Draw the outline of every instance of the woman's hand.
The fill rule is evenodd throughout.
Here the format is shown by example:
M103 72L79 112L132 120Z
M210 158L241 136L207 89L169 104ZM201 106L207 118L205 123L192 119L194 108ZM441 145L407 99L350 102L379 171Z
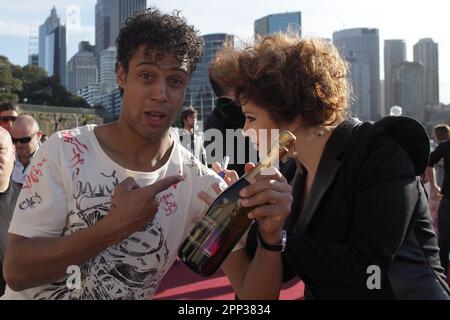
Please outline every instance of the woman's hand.
M261 236L268 243L277 243L281 240L283 226L290 212L293 200L292 189L283 175L275 168L269 168L260 173L255 176L255 182L240 191L240 195L243 199L240 201L242 206L247 207L260 206L249 213L249 219L257 219Z
M260 206L249 213L249 219L258 219L260 234L267 243L277 243L281 239L281 235L284 223L289 215L293 199L292 194L292 189L283 175L276 168L270 168L255 176L255 182L240 191L241 205L247 207ZM213 189L216 195L210 195L203 191L199 193L200 199L211 205L217 197L223 190L218 184L214 184ZM229 176L229 181L233 183L237 180L237 174L229 172L231 170L225 170L225 177ZM245 169L246 173L256 165L252 163L247 163ZM220 165L217 163L213 168L220 171Z

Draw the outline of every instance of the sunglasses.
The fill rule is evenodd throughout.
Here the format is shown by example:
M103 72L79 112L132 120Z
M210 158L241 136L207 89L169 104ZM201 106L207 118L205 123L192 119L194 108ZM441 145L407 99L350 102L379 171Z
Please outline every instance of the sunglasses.
M13 122L15 121L17 117L15 116L0 116L0 122L6 123L9 122Z
M30 142L36 134L37 133L35 133L28 137L17 138L13 138L12 136L12 140L13 144L17 144L19 142L22 144L26 144Z

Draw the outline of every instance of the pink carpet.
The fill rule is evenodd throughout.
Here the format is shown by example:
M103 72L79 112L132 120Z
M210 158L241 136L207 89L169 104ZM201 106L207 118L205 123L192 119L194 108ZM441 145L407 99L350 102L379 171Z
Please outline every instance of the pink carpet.
M198 275L189 269L185 264L180 261L173 265L160 285L154 298L156 300L235 300L234 292L227 278L220 269L214 276L204 277ZM303 299L304 286L302 282L295 279L283 285L283 289L280 296L280 300L294 300Z

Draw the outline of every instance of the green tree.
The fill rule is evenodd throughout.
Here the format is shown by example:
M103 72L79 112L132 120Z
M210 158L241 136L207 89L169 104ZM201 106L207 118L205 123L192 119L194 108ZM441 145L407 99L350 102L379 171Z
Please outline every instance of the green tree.
M85 100L67 91L65 87L61 85L59 78L55 76L48 77L47 72L43 69L34 65L28 65L23 67L11 64L7 57L0 56L0 101L7 100L11 100L17 102L21 102L26 101L31 104L50 105L83 108L90 108Z
M17 102L19 98L17 94L18 91L22 90L22 82L18 79L13 76L12 70L13 66L6 57L0 55L0 101L11 100Z

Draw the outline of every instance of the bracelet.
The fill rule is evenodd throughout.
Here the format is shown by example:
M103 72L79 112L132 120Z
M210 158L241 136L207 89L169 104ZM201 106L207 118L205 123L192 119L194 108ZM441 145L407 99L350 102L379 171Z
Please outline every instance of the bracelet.
M264 241L261 236L259 229L258 228L257 235L257 239L258 243L262 248L266 250L280 252L284 252L286 248L287 237L287 233L284 229L282 232L282 237L280 242L276 244L269 244Z

